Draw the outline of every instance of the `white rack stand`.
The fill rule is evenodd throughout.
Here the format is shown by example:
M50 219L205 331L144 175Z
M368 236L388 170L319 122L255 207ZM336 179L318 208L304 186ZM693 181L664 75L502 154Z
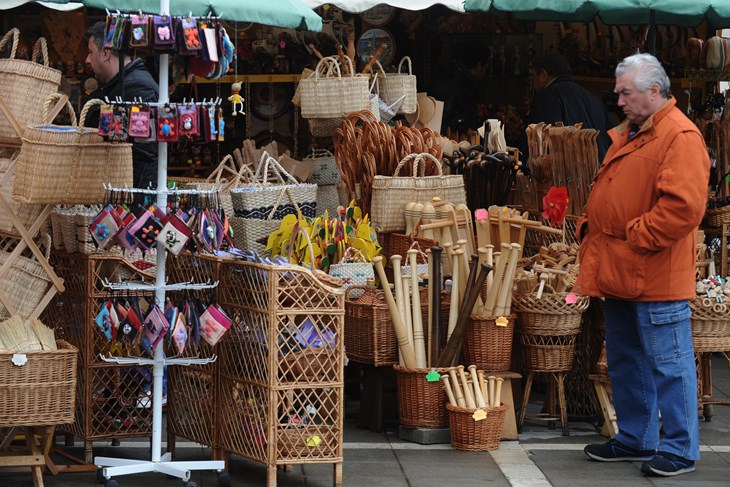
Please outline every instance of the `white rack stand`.
M161 448L162 428L162 379L165 365L178 365L205 364L215 361L216 357L202 359L190 358L177 358L165 359L163 346L157 345L152 359L131 357L127 358L109 358L101 357L104 361L127 365L153 365L153 391L152 398L153 420L151 457L150 461L104 457L95 457L94 464L99 468L98 480L103 481L107 487L119 487L119 483L111 478L126 475L155 472L182 479L185 487L198 487L195 483L190 481L191 470L206 470L218 472L218 482L221 487L230 486L230 476L222 473L225 468L225 461L220 460L200 461L173 461L170 452L162 454ZM166 251L157 252L155 284L134 284L130 283L120 284L105 283L110 287L119 287L154 292L157 305L163 308L165 300L165 292L169 290L213 288L216 284L197 284L187 283L170 285L166 283L165 274ZM157 194L157 203L160 208L167 207L167 195L174 192L183 192L184 190L167 190L167 142L158 142L158 189L153 191L147 190L125 189L132 192L151 193ZM168 82L169 54L161 54L159 66L159 103L165 103L169 100ZM169 14L169 0L160 0L160 11L162 15Z

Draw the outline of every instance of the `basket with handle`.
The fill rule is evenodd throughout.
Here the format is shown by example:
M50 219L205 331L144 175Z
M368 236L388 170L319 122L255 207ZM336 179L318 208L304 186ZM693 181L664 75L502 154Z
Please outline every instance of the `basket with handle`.
M340 182L341 177L334 156L329 150L323 149L314 149L311 154L306 156L304 160L311 160L314 169L308 181L320 185L334 185Z
M115 187L132 187L132 145L127 143L106 143L98 134L96 129L84 127L85 117L91 107L102 104L101 100L91 100L84 105L77 127L70 103L65 95L49 95L44 106L44 124L27 127L24 134L13 187L13 198L23 203L40 204L94 204L103 203L105 198L104 184L110 184ZM72 126L60 126L51 124L52 118L64 105L72 115Z
M26 126L41 123L43 114L43 104L38 101L43 100L49 95L58 91L62 76L60 71L50 67L46 39L41 37L35 43L30 61L15 58L20 35L18 28L14 28L7 32L0 42L0 52L12 38L10 57L0 59L0 97L4 103L0 107L0 144L19 145Z
M30 227L43 210L44 205L36 205L19 203L7 197L7 202L13 212L18 218L21 224L27 229ZM17 151L9 158L0 158L0 191L5 195L11 195L13 183L15 176L15 168L18 155ZM0 205L0 231L6 233L14 235L19 235L19 231L13 222L4 205Z
M343 280L345 289L351 286L365 286L370 278L374 281L374 273L373 264L367 260L363 254L357 249L353 247L349 247L345 252L340 262L330 265L329 270L329 275Z
M412 65L410 57L406 56L401 59L399 64L397 73L389 74L385 74L380 85L380 91L382 99L389 105L395 105L402 97L402 101L395 111L399 114L411 114L416 112L417 108L417 81L416 76L412 74ZM408 73L402 73L403 65L407 62Z
M442 200L451 202L455 206L461 204L466 204L466 195L463 175L443 175L441 162L428 152L420 154L410 154L403 158L396 167L393 176L375 175L372 184L372 193L371 216L373 226L378 228L380 232L403 232L406 228L404 209L409 202L430 203L436 195ZM434 164L437 170L437 175L431 176L425 176L426 163ZM412 176L400 176L400 172L407 164L412 166Z
M262 154L251 184L230 190L234 213L236 217L254 220L280 220L285 215L293 212L296 203L297 208L305 217L315 217L316 205L317 184L300 183L280 165L278 161L264 151ZM280 205L282 200L282 192L286 188L288 197L292 205ZM273 175L273 182L268 178ZM272 217L272 209L275 213Z
M343 76L341 68L335 57L326 57L319 61L314 73L308 78L300 80L301 114L303 118L340 118L352 112L368 109L370 89L368 78L359 74L352 76ZM355 71L351 60L346 57L350 73L354 73ZM327 72L331 72L333 76L326 76Z
M6 299L10 302L6 303L0 299L0 318L5 319L13 315L18 315L24 318L31 317L36 309L43 299L52 283L51 279L46 271L35 257L27 257L23 255L16 255L11 251L12 247L11 242L5 242L5 247L0 252L0 267L5 269L0 276L0 284ZM41 239L41 247L44 251L46 260L50 257L51 241L50 235L46 234ZM5 305L10 305L10 309Z

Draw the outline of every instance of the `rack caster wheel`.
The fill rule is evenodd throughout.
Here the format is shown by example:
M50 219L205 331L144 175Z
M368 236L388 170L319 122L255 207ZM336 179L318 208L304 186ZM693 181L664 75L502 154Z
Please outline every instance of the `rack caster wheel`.
M120 487L120 485L118 481L111 479L110 479L106 482L105 486L108 487Z
M183 487L198 487L198 484L192 481L188 481L183 484Z
M232 483L231 477L229 473L219 473L217 476L217 480L219 487L231 487Z
M103 469L99 468L101 469L97 469L96 477L98 485L99 484L104 485L108 487L119 487L119 483L115 480L110 479L106 479L103 474Z

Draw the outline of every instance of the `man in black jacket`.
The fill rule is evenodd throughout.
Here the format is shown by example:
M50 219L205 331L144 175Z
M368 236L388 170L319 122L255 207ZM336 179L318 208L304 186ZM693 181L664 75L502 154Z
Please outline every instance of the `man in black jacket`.
M103 47L105 36L105 22L96 22L85 32L88 39L88 54L86 60L94 71L95 76L102 86L93 96L102 99L106 96L112 101L123 94L123 100L127 101L140 100L146 102L157 102L159 95L159 87L140 58L133 60L124 53L123 62L123 81L120 71L120 53L108 48ZM132 148L133 156L133 185L137 188L157 188L157 143L146 144L134 143ZM100 111L96 110L87 117L86 126L93 127L98 126Z
M560 121L566 126L581 123L583 128L600 130L597 141L598 145L599 164L603 161L604 156L611 142L607 132L615 125L607 109L599 99L572 79L570 63L561 55L553 52L548 52L535 58L532 64L533 85L536 91L531 105L528 123L536 123L543 122L553 124Z

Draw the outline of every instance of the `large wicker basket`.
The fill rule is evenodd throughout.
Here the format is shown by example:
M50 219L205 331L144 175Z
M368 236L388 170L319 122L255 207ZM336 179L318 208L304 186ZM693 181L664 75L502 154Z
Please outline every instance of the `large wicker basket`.
M725 223L730 223L730 206L726 206L718 208L708 208L705 213L704 221L707 226L714 227L721 227Z
M45 38L39 38L34 47L31 61L15 59L20 34L18 28L13 28L5 35L0 43L0 51L13 36L13 41L9 58L0 59L0 93L5 104L21 130L27 126L42 122L43 104L39 102L58 90L62 76L60 71L49 67L47 47ZM20 136L10 122L7 116L0 109L0 144L20 144ZM41 60L42 64L34 61Z
M67 342L59 339L58 344L59 349L55 351L36 351L22 352L28 360L23 366L15 366L11 360L14 354L10 352L0 352L0 420L0 427L19 426L36 426L66 424L74 422L78 350Z
M512 351L512 344L514 332L514 324L517 314L510 314L507 326L496 326L496 317L485 317L471 316L468 321L462 348L465 363L476 364L478 368L487 372L501 372L510 370Z
M693 345L696 352L711 352L715 351L722 352L730 350L730 312L727 305L714 306L718 303L708 303L698 296L688 302L692 311L691 324Z
M394 365L397 377L397 393L400 425L409 428L445 428L448 424L448 418L444 406L446 399L444 388L440 381L428 382L425 376L434 369L441 374L448 373L448 368L416 368L410 369Z
M469 451L486 451L499 449L500 439L505 416L508 406L502 403L499 407L491 407L485 408L487 415L485 419L477 421L472 417L476 409L463 408L447 404L446 408L448 412L451 434L451 444L454 449Z

